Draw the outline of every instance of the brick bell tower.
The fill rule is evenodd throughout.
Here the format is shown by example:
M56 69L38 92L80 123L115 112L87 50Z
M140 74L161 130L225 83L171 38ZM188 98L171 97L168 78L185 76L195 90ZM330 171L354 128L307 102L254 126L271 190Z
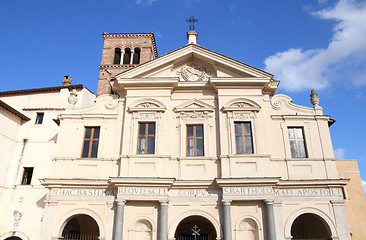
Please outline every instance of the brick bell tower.
M119 73L126 71L146 62L158 57L154 34L153 32L145 33L109 33L103 32L104 42L101 64L99 66L100 72L98 82L97 96L105 94L110 94L111 92L110 80Z

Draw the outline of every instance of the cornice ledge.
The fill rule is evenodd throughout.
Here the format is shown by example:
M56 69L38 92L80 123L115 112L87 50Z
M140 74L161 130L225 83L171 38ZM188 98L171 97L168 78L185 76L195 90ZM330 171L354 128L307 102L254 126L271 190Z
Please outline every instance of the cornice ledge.
M147 154L142 154L138 155L137 154L133 155L121 155L121 158L125 158L132 159L130 158L139 159L152 159L159 158L161 159L166 158L170 159L172 157L169 155L163 155Z
M220 187L233 187L247 185L271 185L275 186L280 180L280 177L250 177L246 178L216 178L215 181Z
M169 178L149 177L110 177L110 178L109 182L114 185L118 187L123 186L129 186L150 187L152 186L157 187L166 187L170 188L174 182L176 178Z
M249 158L247 159L254 158L270 158L271 154L231 154L227 155L220 155L219 157L220 159L225 158Z
M174 182L174 186L173 184L172 189L183 189L181 188L187 189L198 188L202 188L206 189L208 188L212 188L213 182L212 180L177 180Z
M203 157L195 156L193 157L179 157L175 158L179 161L183 161L181 160L188 161L200 161L198 160L207 161L214 161L218 159L219 158L213 157Z
M127 68L134 68L140 65L136 64L126 64L122 65L118 64L105 64L103 65L98 65L98 67L100 70L104 68L116 68L120 69Z
M347 185L347 184L349 181L349 179L344 179L338 178L340 179L321 179L301 180L282 180L282 179L278 182L277 186L294 186L292 187L299 186L312 186L316 187L325 186L335 186L339 187Z
M55 157L51 160L56 161L118 161L120 158L89 158L73 157L62 157L58 156L60 157Z
M62 114L58 117L62 120L65 119L75 119L92 118L110 119L113 119L118 117L118 115L116 112L115 114L111 113L96 113L98 114L92 113L79 113L77 114Z
M69 179L57 178L43 178L45 179L40 179L41 185L45 186L47 188L51 188L60 187L58 188L65 187L105 187L109 186L108 179L96 179L76 178Z

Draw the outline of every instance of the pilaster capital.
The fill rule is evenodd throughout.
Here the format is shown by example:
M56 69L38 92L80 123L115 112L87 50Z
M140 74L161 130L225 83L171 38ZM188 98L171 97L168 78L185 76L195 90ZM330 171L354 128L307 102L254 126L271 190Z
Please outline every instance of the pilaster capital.
M230 206L232 201L233 200L222 200L222 204L225 206Z
M116 199L115 202L116 205L121 206L119 205L124 206L126 204L126 200L124 199Z
M165 199L163 200L159 200L160 205L163 206L168 206L169 204L169 200Z
M267 204L265 205L273 205L274 204L274 200L272 199L267 199L263 201Z
M344 206L345 204L345 200L343 199L341 200L331 200L331 204L334 206Z
M46 206L57 206L59 201L57 200L52 199L48 197L47 197L44 202Z

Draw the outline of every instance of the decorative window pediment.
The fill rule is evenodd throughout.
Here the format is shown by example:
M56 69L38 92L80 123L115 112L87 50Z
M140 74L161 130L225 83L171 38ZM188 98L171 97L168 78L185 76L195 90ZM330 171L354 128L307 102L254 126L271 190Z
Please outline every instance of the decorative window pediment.
M230 101L226 104L222 108L224 112L233 111L254 111L258 112L261 108L257 103L251 100L244 98L238 98L240 99L235 99Z
M128 106L128 111L131 112L142 112L146 111L151 112L165 112L166 108L165 105L158 101L154 99L148 98L146 98L133 102L129 108Z
M214 109L214 107L204 102L197 99L192 99L174 108L174 111L177 112L212 112Z

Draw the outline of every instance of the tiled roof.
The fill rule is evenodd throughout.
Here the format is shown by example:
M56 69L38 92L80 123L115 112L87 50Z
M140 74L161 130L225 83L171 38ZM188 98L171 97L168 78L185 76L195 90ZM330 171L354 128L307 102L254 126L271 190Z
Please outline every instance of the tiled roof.
M91 91L81 84L78 84L74 85L62 86L50 87L38 88L28 89L18 90L4 91L0 91L0 96L20 95L26 94L43 93L51 92L55 92L59 91L64 88L75 89L80 89L85 88L91 92Z
M6 110L15 115L23 120L28 121L31 119L29 118L15 109L10 106L4 102L0 100L0 107L4 108Z

